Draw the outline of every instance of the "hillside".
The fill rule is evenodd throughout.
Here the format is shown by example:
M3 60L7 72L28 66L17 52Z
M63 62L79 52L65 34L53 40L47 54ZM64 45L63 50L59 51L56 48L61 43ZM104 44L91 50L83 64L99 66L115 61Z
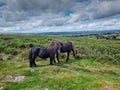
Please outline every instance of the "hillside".
M0 90L120 90L120 40L114 40L98 39L97 40L95 36L86 36L88 37L80 36L76 37L49 36L43 36L21 35L0 35ZM29 68L29 60L28 56L31 44L34 46L49 46L49 45L52 40L68 41L72 41L74 44L77 50L78 54L76 60L73 56L71 52L69 63L66 63L65 60L66 55L61 53L60 58L61 64L59 64L49 65L49 59L44 59L38 58L36 59L37 65L37 67L33 68Z

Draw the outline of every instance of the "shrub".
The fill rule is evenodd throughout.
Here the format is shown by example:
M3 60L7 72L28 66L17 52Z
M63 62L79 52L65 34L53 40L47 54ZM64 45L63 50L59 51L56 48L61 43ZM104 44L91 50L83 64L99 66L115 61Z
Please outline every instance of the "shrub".
M116 54L112 57L114 57L116 61L116 63L120 64L120 54Z
M98 61L102 62L106 63L104 62L110 63L114 63L115 62L115 58L109 55L101 54L103 55L100 55L97 59Z
M0 53L4 51L4 46L0 46Z
M25 44L21 44L20 46L19 44L19 48L26 48L26 45Z
M5 49L4 50L5 55L6 54L17 55L18 54L17 50L16 50L13 48L7 48Z
M17 48L19 44L14 42L11 42L6 46L11 47Z

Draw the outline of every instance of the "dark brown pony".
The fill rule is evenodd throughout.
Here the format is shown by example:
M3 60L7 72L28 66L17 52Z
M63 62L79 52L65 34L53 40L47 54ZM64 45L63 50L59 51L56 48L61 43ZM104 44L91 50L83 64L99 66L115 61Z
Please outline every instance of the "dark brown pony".
M53 59L55 64L56 63L55 60L55 56L56 52L58 55L60 52L60 50L58 46L56 46L58 45L53 43L48 47L32 47L29 53L29 61L30 67L36 66L35 60L38 55L40 58L50 58L50 65L54 64L53 63Z
M74 46L72 42L67 41L67 42L53 41L52 40L52 44L57 44L57 45L59 48L61 53L63 53L67 52L67 56L66 61L67 63L69 59L69 55L71 51L73 52L73 56L76 57L76 51ZM56 57L58 61L59 62L60 62L59 59L59 52L58 54L57 52Z

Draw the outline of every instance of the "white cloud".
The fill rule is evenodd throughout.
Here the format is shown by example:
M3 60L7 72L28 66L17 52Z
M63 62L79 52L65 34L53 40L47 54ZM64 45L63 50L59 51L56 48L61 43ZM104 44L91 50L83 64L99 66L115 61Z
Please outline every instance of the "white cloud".
M74 31L89 30L104 30L119 29L120 27L120 20L118 19L112 19L108 20L106 19L88 22L87 23L83 21L81 22L76 22L72 24L67 24L60 26L55 26L55 25L47 27L49 26L47 25L42 26L44 25L42 24L44 24L43 21L31 19L31 20L24 22L24 21L22 22L21 20L21 23L15 22L15 24L8 27L0 27L0 32L17 32L19 31L24 33L27 32L32 32L36 33L41 32L62 32L66 31L66 32L70 31Z
M79 20L80 15L75 13L71 14L70 13L70 18L68 22L69 23L73 23L77 21L78 20Z
M120 16L120 0L84 0L80 2L76 2L76 0L71 0L73 1L67 0L0 0L0 3L6 3L6 5L0 6L0 32L32 32L36 31L38 32L57 31L66 31L85 30L101 30L116 29L120 29L120 20L115 18L113 19L108 17L116 16L116 15ZM71 15L65 16L65 13L67 10L71 10L73 12L69 14ZM86 20L90 21L91 22L86 22Z

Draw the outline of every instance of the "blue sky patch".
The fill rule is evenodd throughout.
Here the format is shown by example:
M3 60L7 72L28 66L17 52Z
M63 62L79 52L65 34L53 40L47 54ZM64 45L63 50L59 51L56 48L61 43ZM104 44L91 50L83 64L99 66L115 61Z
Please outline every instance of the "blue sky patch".
M70 16L71 13L72 15L73 11L71 10L66 10L64 14L66 15L64 16Z
M0 7L7 5L6 3L0 2Z

